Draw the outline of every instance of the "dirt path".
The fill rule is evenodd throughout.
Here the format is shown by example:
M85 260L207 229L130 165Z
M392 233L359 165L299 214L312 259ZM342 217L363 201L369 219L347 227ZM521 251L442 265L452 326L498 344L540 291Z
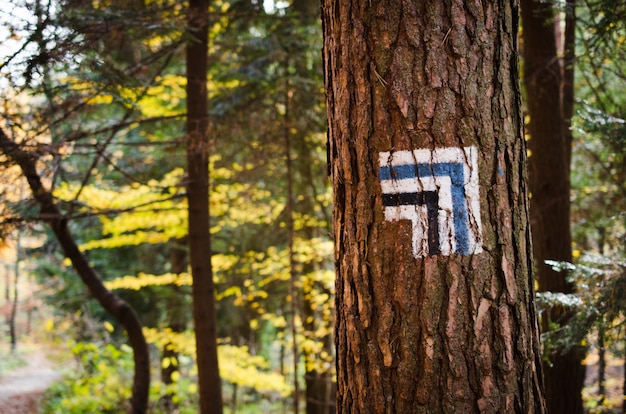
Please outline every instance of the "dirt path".
M33 414L37 413L38 404L42 394L52 383L60 378L61 374L59 371L54 369L52 363L46 358L44 353L39 350L26 356L27 365L11 372L0 376L0 413L5 414Z

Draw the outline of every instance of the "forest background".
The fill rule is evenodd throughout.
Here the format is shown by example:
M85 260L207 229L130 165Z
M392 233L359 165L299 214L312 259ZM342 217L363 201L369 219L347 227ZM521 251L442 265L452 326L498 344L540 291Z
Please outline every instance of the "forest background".
M48 393L43 412L119 412L126 409L137 386L137 347L128 345L124 323L103 310L77 275L57 232L65 226L96 275L138 315L150 354L149 409L153 412L198 412L199 394L196 342L211 347L216 338L195 335L189 251L189 153L200 148L189 145L189 44L197 46L202 24L197 25L186 4L170 1L111 0L107 1L13 1L1 7L0 81L2 110L0 141L0 226L4 300L1 308L7 324L3 337L17 353L26 337L55 344L55 357L70 362L72 369ZM207 147L201 149L210 166L210 246L201 246L211 259L216 301L216 335L225 411L229 412L295 412L304 404L307 413L333 412L333 259L331 199L326 157L326 116L321 54L322 40L318 1L212 1L208 10L207 88L208 102ZM607 351L622 361L626 350L622 329L626 305L624 244L626 185L626 103L622 93L625 80L626 6L615 0L579 2L576 6L575 60L566 59L563 43L556 50L562 66L575 69L574 110L571 121L571 259L546 258L575 288L573 292L541 292L539 305L574 310L567 325L550 319L551 331L543 336L544 355L581 345L598 359L597 374L581 393L587 412L621 409L622 394L607 394L607 386L619 378L606 378ZM564 42L565 23L574 3L550 3L550 18L544 22ZM32 197L34 174L51 198ZM520 46L525 46L523 21Z

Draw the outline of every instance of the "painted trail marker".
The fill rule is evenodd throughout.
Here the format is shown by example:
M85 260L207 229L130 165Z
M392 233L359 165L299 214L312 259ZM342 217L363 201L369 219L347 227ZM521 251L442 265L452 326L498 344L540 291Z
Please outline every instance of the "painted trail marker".
M411 151L379 152L379 177L381 181L385 219L389 221L408 220L412 221L412 250L415 258L438 255L450 255L454 253L465 255L482 252L482 242L478 179L477 151L475 147L455 148L420 149Z

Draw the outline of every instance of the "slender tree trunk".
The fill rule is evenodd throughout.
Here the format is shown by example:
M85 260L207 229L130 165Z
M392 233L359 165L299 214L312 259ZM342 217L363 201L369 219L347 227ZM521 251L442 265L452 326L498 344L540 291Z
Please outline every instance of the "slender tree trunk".
M184 294L181 290L180 286L173 284L169 286L170 292L167 293L166 304L168 327L173 333L180 333L185 330L187 323ZM163 346L161 359L167 363L161 365L161 380L165 386L174 384L173 376L180 371L179 366L179 354L178 350L174 348L172 342ZM170 263L171 267L171 272L175 274L181 274L187 270L187 253L184 247L187 241L178 239L171 241ZM161 403L166 412L172 412L177 409L179 404L175 402L173 397L177 394L173 391L168 391L162 398Z
M333 355L333 341L331 333L320 335L331 322L331 317L323 317L312 299L318 289L329 290L307 276L313 274L318 270L316 264L311 262L300 263L301 285L298 290L300 294L298 300L305 343L311 340L322 344L321 348L312 352L304 346L301 351L304 361L304 387L302 391L305 398L305 413L310 414L329 414L335 412L335 388L333 380L333 371L331 367L325 368L324 354ZM311 76L310 60L303 49L297 48L292 52L287 43L288 64L284 75L289 78L285 85L288 92L289 108L293 108L291 118L295 121L287 120L285 134L292 134L290 138L290 148L295 161L290 175L293 189L291 193L299 195L295 208L299 214L312 217L317 214L314 201L317 193L316 187L323 183L323 177L318 176L312 171L315 164L312 154L313 150L310 140L305 138L311 132L302 129L302 122L298 122L298 108L311 107L311 101L317 97L311 95L309 88L301 88L302 80ZM320 22L320 9L318 0L293 0L291 5L295 19L294 24L301 28L312 27ZM320 235L311 227L306 226L298 232L303 240L310 240ZM329 301L332 300L332 292L327 291Z
M238 394L239 388L237 384L233 384L232 391L231 411L234 414L237 412L238 406Z
M282 377L288 382L287 370L286 369L287 345L285 338L287 338L287 329L284 327L280 327L278 331L281 335L278 337L281 338L279 349L279 371ZM282 402L282 410L283 414L287 414L289 405L288 398L284 398ZM287 315L284 301L281 305L281 315Z
M304 346L303 353L305 361L305 384L306 414L335 414L336 387L333 378L333 371L326 360L328 356L333 355L333 339L330 332L324 334L329 323L328 319L333 317L325 316L318 305L311 299L323 292L331 299L332 293L328 291L315 292L317 288L315 280L310 280L306 275L314 274L316 270L312 263L305 263L303 269L302 298L301 306L303 331L306 338L321 344L315 347L313 351Z
M12 307L11 294L11 271L10 266L7 262L4 267L5 271L5 303L2 307L2 314L9 330L9 334L10 336L11 324L11 311Z
M561 85L562 108L564 127L564 135L566 150L566 163L569 172L571 164L571 153L573 137L572 132L571 123L574 112L574 103L575 98L574 94L575 68L575 62L576 58L575 49L576 44L575 40L576 24L576 0L566 0L565 23L565 29L563 39L564 40L562 66L563 80Z
M299 356L297 340L297 330L296 326L297 312L297 296L296 281L297 277L294 246L293 200L293 179L291 151L290 125L290 107L292 91L290 89L288 78L285 81L285 112L283 130L284 134L285 156L287 179L287 183L286 224L288 236L289 265L290 279L289 283L290 311L291 315L290 324L292 339L293 367L293 379L294 383L293 402L293 414L299 414L299 399L300 391L298 374ZM288 59L285 63L286 70L289 64ZM288 70L284 71L287 77Z
M623 390L622 392L623 396L622 401L623 399L622 406L622 414L626 414L626 359L625 357L623 364L623 370L624 374L623 383Z
M543 413L543 404L538 337L532 280L532 266L528 220L524 146L517 59L518 10L516 1L446 2L363 1L356 2L325 0L323 4L324 50L331 165L334 196L334 231L336 274L336 324L338 413Z
M572 292L572 285L566 282L564 274L557 273L544 263L545 259L571 261L571 236L569 224L569 166L565 151L564 124L562 113L561 90L561 64L558 58L553 24L554 14L553 4L534 0L522 0L522 9L524 33L524 81L526 89L528 112L530 119L526 132L530 135L529 146L531 153L529 160L530 189L532 194L531 203L531 215L533 234L533 244L538 271L540 290Z
M324 370L319 368L320 360L316 361L317 355L305 355L306 360L313 360L313 368L307 368L305 372L305 382L306 388L305 392L306 398L306 414L331 414L335 413L335 401L336 389L331 370ZM315 338L316 341L323 341L323 350L325 351L332 346L332 338L329 336L321 338ZM315 332L315 319L310 323L304 323L304 328L306 332ZM302 318L306 320L309 316L314 317L312 314L308 316L305 312Z
M8 304L10 301L10 265L6 263L5 268L5 299Z
M622 401L623 399L622 406L622 414L626 414L626 358L624 358L623 367L624 378L623 379L623 390L622 392L623 396ZM624 349L626 349L626 341L624 344Z
M16 320L18 304L18 294L19 290L18 285L20 272L19 267L21 259L21 237L18 229L16 244L16 260L14 270L13 291L13 295L11 309L9 319L10 343L10 348L12 353L16 352L17 348L17 343Z
M32 328L33 308L29 305L26 310L26 322L25 333L26 337L30 337L31 335Z
M0 148L4 154L20 167L23 175L27 180L33 195L40 207L41 215L51 228L63 250L64 254L70 259L76 272L94 297L106 311L110 313L126 330L134 356L134 374L131 401L131 413L136 414L142 414L147 412L148 399L150 382L150 360L148 347L143 334L141 324L137 315L131 306L106 288L95 271L90 265L87 259L79 249L68 228L68 219L62 215L51 194L43 185L36 168L37 156L27 152L20 148L15 142L11 141L2 129L0 129Z
M606 395L606 389L605 385L606 381L606 354L604 336L605 332L603 327L601 326L598 332L598 354L599 358L598 365L598 407L603 407Z
M200 413L205 414L222 414L222 402L221 383L217 355L217 336L214 285L211 264L211 247L209 205L209 172L208 168L209 134L207 76L208 66L208 0L189 0L188 27L191 38L186 47L187 79L187 177L188 219L189 230L188 235L190 262L192 277L193 317L195 330L200 402Z
M330 367L326 367L325 355L333 355L333 340L330 332L324 333L331 317L324 316L318 307L320 306L311 299L324 292L330 299L333 293L318 286L316 281L309 279L308 275L314 274L316 270L313 263L305 263L302 267L303 280L301 290L302 325L304 336L310 341L321 343L321 348L318 344L313 351L304 346L303 353L305 364L305 384L306 414L334 414L336 389L333 379L333 371ZM307 234L304 239L310 239L314 236ZM320 292L315 291L319 288Z
M529 159L531 202L531 217L534 253L540 291L573 293L573 285L567 281L565 273L555 271L545 263L545 259L572 262L570 222L570 174L571 140L570 122L573 111L573 1L567 1L570 13L566 15L566 29L563 48L567 61L563 62L559 57L556 35L554 18L556 11L553 3L536 0L522 0L522 13L524 52L524 78L530 122L527 127L531 155ZM585 351L579 347L574 347L564 355L557 350L549 355L550 362L544 365L547 409L551 413L575 414L584 412L581 395L586 368L581 364ZM553 321L564 325L572 315L561 308L553 308L542 317L542 329L545 333Z

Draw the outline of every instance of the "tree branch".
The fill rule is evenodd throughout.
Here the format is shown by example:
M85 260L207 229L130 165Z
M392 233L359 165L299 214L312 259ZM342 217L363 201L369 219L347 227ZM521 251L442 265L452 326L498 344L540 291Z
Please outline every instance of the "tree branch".
M53 231L65 254L71 261L76 272L92 294L104 308L119 321L126 331L133 350L135 366L133 392L131 399L132 413L145 413L147 409L150 377L150 363L149 352L138 316L130 305L106 288L95 271L89 263L86 257L79 249L67 226L68 221L55 203L52 194L44 186L36 170L37 156L24 150L7 136L4 130L0 127L0 150L20 167L39 206L43 217Z

